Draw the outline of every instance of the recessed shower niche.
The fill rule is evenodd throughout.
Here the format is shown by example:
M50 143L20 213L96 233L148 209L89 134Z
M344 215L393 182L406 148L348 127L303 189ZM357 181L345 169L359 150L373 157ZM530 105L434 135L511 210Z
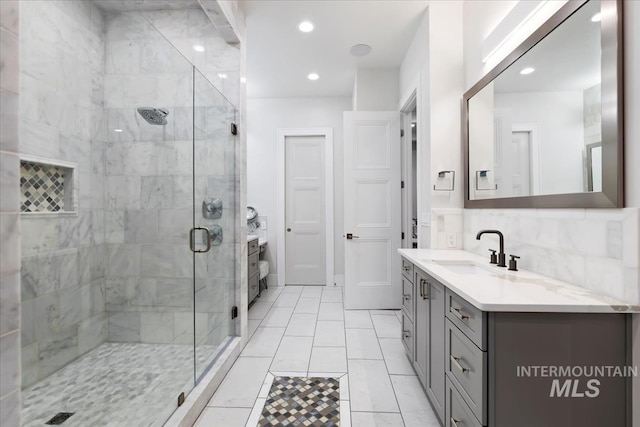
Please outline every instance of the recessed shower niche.
M77 186L73 183L76 178L75 166L69 163L62 163L33 160L29 158L21 158L20 163L20 198L21 212L29 214L34 213L40 214L47 213L74 213L77 209L75 193Z

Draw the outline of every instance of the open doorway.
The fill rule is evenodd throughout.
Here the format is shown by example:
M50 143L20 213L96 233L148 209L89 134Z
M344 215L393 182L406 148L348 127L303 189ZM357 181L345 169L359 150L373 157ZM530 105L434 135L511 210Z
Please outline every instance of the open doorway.
M418 219L417 198L417 137L418 133L416 96L415 92L402 110L402 130L401 134L402 170L401 202L402 210L402 248L418 248L418 228L417 223Z

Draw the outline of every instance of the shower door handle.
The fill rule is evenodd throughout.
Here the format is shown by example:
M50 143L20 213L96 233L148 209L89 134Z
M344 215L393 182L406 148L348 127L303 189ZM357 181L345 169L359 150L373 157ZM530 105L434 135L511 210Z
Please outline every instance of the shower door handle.
M209 251L211 247L211 235L210 230L206 227L195 227L190 230L190 234L189 238L190 242L190 248L192 252L197 253L205 253ZM205 232L206 238L206 248L203 250L195 250L195 240L194 238L196 230L201 230Z

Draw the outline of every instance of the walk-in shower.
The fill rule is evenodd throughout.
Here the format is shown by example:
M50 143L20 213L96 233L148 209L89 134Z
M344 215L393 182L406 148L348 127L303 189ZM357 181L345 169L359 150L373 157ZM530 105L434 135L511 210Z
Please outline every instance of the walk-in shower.
M64 211L48 211L45 203L39 212L24 212L21 217L22 241L22 426L41 426L60 413L72 413L63 426L161 426L236 336L235 306L239 293L239 219L235 136L229 131L231 122L237 121L235 106L207 78L221 72L217 55L224 56L226 65L238 56L237 49L224 43L202 10L142 11L106 10L124 3L66 0L21 2L21 147L23 158L40 165L36 185L39 197L64 199ZM200 228L220 229L222 238L207 251L200 234L190 248L189 233ZM192 46L195 41L208 47L206 60L196 69L187 57L191 54L174 46ZM218 198L224 206L221 216L204 217L201 202ZM56 190L59 195L39 194ZM58 179L54 187L47 180Z

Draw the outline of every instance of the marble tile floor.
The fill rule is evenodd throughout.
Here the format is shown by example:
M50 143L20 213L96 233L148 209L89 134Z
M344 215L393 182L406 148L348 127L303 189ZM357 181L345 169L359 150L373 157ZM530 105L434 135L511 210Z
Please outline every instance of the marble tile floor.
M22 427L41 426L59 412L71 412L75 414L62 424L66 427L131 426L161 426L176 408L178 394L183 391L187 393L192 388L194 363L192 346L184 345L121 343L104 343L93 350L46 378L23 391ZM204 366L212 360L217 350L215 346L198 346L198 366Z
M288 286L284 288L269 288L249 309L249 342L194 425L194 427L257 427L275 377L284 376L338 378L340 382L340 427L355 427L439 427L438 421L404 352L400 337L400 311L388 310L344 310L342 302L342 288Z

